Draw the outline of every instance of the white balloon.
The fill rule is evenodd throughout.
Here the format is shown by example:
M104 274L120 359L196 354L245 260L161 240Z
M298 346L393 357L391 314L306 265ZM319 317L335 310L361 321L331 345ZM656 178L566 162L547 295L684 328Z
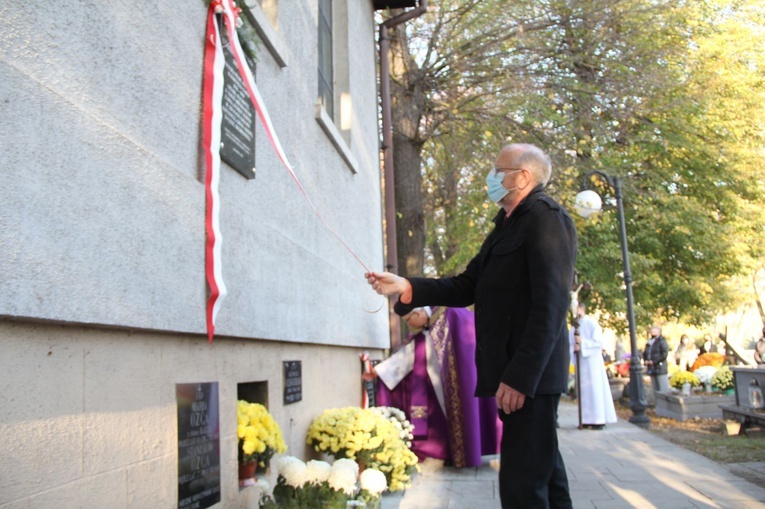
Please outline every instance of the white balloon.
M594 190L584 190L577 194L575 201L575 209L578 215L584 218L587 218L601 210L602 206L602 199Z

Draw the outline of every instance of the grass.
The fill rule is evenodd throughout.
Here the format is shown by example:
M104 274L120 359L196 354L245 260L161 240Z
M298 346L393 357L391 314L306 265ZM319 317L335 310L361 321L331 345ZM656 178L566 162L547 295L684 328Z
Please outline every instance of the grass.
M752 430L749 435L725 436L725 421L721 418L697 418L684 421L657 416L654 410L649 408L645 411L651 422L650 431L673 443L702 455L719 463L728 464L737 463L760 462L765 461L765 432ZM632 413L627 403L619 400L616 404L617 415L622 419L628 420ZM765 478L745 476L750 481L765 488Z

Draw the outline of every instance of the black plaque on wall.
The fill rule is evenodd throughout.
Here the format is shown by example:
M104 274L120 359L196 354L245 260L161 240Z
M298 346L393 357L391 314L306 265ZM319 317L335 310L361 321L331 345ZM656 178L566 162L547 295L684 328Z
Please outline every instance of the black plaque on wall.
M378 406L376 404L376 378L372 380L362 380L363 389L367 395L369 408L370 407ZM370 365L373 367L382 361L379 360L370 360Z
M284 404L294 403L302 400L302 365L301 361L283 361L284 379Z
M178 427L178 509L205 509L221 501L220 478L220 453L218 401L218 382L208 383L176 384L176 392Z
M255 179L255 110L238 69L237 63L232 53L226 30L220 32L225 62L222 107L220 158L248 179ZM243 52L246 63L252 71L254 67L254 62Z

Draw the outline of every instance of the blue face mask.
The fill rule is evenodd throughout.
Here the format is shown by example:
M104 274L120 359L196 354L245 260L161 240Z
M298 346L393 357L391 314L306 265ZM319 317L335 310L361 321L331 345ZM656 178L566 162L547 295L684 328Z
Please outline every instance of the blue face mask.
M487 193L490 200L497 203L501 200L511 191L517 189L517 187L510 189L505 188L501 183L507 174L518 172L522 170L514 170L510 172L499 172L495 169L492 169L488 174L486 178L487 189Z

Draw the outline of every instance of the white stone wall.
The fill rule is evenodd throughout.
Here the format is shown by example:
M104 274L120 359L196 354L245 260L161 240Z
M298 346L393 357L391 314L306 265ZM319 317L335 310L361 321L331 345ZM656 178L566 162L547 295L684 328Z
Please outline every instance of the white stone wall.
M201 0L133 4L34 0L21 4L0 3L0 105L0 149L3 177L0 229L5 253L0 259L0 315L177 332L204 333L206 288L204 279L205 203L200 119L205 5ZM218 335L378 347L387 344L387 313L366 313L385 302L366 287L363 268L316 216L277 157L258 122L256 146L257 179L248 181L226 166L220 180L223 276L229 291L217 320ZM375 69L374 22L370 2L348 2L350 87L353 110L348 147L359 168L355 174L315 118L317 97L317 1L279 2L279 35L289 64L282 68L262 44L258 56L255 78L284 149L307 193L328 224L370 269L383 267Z

